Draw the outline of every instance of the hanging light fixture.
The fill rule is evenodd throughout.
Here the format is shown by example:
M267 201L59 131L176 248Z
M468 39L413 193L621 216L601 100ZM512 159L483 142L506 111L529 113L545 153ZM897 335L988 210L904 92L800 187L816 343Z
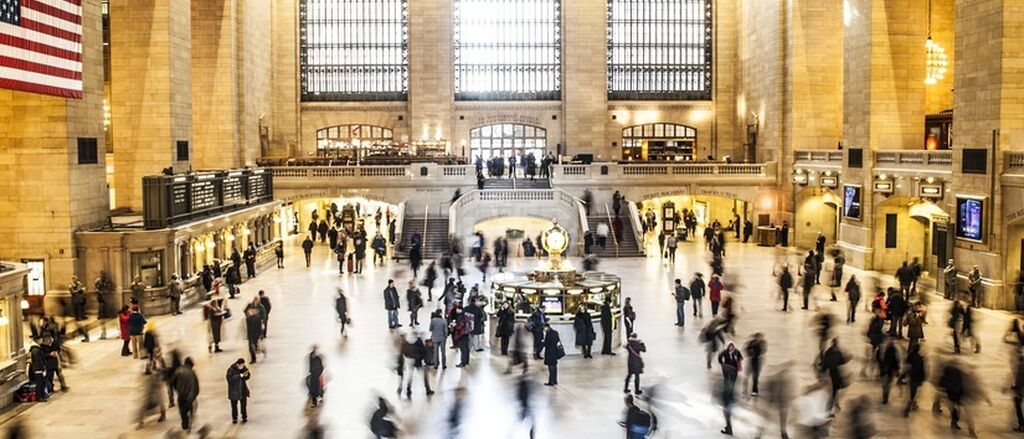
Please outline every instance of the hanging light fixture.
M943 47L934 41L931 34L931 17L932 5L931 0L929 0L928 7L928 36L925 43L926 55L926 69L925 84L932 85L943 79L946 73L948 64L948 58Z

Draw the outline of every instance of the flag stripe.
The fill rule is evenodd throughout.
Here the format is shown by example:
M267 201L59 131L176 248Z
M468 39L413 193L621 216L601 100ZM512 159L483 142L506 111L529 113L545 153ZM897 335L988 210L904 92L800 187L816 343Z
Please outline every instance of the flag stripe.
M43 3L62 10L71 13L75 15L82 16L81 12L80 1L58 0L34 0ZM23 4L25 0L21 0Z
M70 5L63 1L45 0L21 0L21 5L24 10L26 8L35 10L75 24L81 24L81 10L80 6Z
M22 40L35 45L30 47L20 46L30 50L40 51L54 56L58 56L70 59L74 57L80 57L81 49L81 44L61 39L39 32L16 27L6 23L0 23L0 44L5 44L5 38L9 38L15 41ZM18 46L17 42L10 44Z
M81 35L82 31L81 25L54 18L52 16L30 9L23 9L21 13L21 19L23 26L26 18L44 25Z
M69 98L80 99L82 96L81 85L73 89L62 88L38 84L0 77L0 88L5 89L15 90L38 93Z
M20 59L0 56L0 67L7 67L67 79L82 80L82 73L79 71L63 69L44 64L36 63Z
M53 86L58 88L71 89L81 89L83 82L79 79L74 79L60 78L39 73L31 72L23 70L0 66L0 78L8 78L20 81L44 85Z
M0 56L3 56L35 63L43 64L66 70L81 71L82 67L81 63L28 50L11 46L0 44Z
M21 23L22 28L43 33L75 43L81 43L81 37L80 33L73 32L53 27L22 16Z

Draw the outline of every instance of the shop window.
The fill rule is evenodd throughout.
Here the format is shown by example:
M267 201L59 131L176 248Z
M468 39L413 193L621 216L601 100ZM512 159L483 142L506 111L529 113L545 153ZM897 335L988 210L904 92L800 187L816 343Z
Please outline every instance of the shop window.
M536 126L506 123L490 125L475 128L470 131L471 154L474 159L478 157L485 161L495 157L508 158L513 152L520 158L528 154L533 154L539 161L546 152L546 129Z
M622 159L629 161L637 160L650 161L684 161L700 159L697 149L697 132L695 128L683 125L667 123L653 123L623 128L622 133L623 137L622 146Z
M385 127L361 124L351 124L327 127L318 129L316 133L317 143L317 155L323 157L332 157L352 159L378 155L388 155L394 148L394 135L393 130Z
M140 277L144 286L151 287L163 286L163 251L151 251L149 252L140 252L131 254L131 264L133 277Z

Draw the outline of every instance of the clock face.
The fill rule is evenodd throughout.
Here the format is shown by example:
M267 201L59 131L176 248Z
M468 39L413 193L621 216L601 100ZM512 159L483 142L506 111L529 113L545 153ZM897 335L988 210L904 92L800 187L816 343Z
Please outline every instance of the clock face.
M549 250L559 250L564 249L567 243L567 238L564 233L560 230L552 230L547 234L546 241L548 245Z

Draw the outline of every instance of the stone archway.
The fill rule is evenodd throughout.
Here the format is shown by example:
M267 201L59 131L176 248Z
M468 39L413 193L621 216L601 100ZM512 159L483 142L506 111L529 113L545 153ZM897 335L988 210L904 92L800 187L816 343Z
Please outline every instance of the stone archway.
M839 208L841 201L840 197L833 191L827 188L819 187L806 187L795 194L795 213L793 226L794 242L798 248L814 248L819 231L826 239L827 246L838 241Z

